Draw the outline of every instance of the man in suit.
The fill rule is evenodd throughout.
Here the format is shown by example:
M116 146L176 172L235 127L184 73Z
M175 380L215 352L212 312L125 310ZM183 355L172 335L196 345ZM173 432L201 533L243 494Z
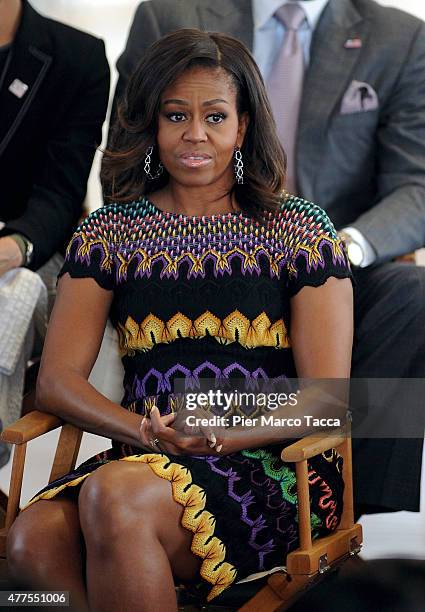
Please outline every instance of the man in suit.
M89 35L39 15L26 0L0 0L0 286L1 298L0 327L3 332L0 371L0 413L6 424L18 416L21 402L25 363L33 349L33 320L28 310L35 306L28 294L35 295L35 287L44 288L40 279L16 268L26 267L37 272L47 286L51 306L54 296L57 274L64 259L57 253L64 250L82 213L88 178L97 146L101 141L101 132L106 113L109 93L109 69L103 42ZM10 450L0 442L0 466L7 462ZM48 313L44 301L35 318L43 323ZM40 351L44 327L42 323L38 328L36 352ZM34 289L23 288L23 279Z
M101 143L101 130L105 118L109 91L109 69L103 42L89 35L39 15L26 0L0 0L0 220L4 225L0 232L0 275L9 269L24 265L36 271L66 245L81 214L88 178L96 148Z
M303 86L295 137L293 171L298 194L316 203L326 210L345 240L356 278L356 328L352 370L353 378L397 378L424 377L425 368L425 270L412 264L393 262L395 258L425 245L425 23L396 9L382 7L372 0L293 0L304 12L296 32L304 63ZM281 0L150 0L138 6L126 47L117 64L120 76L116 92L116 101L122 95L127 81L147 47L161 36L180 27L195 27L211 31L221 31L240 38L252 51L268 86L290 27L277 17L280 7L290 2ZM418 424L417 439L398 439L354 440L354 473L357 514L387 510L418 510L423 429Z

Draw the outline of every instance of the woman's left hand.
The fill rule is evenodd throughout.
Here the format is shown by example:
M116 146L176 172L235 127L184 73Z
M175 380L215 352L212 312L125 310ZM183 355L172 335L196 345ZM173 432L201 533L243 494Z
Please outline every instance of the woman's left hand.
M186 435L178 431L171 426L175 418L175 414L161 416L156 405L150 412L150 418L145 418L142 422L140 430L143 444L150 446L155 450L175 455L213 455L220 454L224 439L216 436L211 430L205 432L205 435Z

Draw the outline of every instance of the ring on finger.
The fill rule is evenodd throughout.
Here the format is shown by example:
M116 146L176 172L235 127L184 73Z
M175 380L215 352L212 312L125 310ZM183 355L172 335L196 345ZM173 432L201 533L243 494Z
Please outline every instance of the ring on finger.
M158 438L151 438L149 441L150 444L153 449L157 451L160 451L159 442Z

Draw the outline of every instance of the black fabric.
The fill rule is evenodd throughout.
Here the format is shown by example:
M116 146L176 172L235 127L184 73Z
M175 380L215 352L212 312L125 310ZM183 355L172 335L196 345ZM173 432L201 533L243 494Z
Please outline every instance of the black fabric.
M411 264L395 262L355 271L356 285L355 313L356 327L352 367L352 378L423 378L425 374L425 268ZM353 467L355 504L383 507L392 510L419 511L423 430L418 432L418 439L353 439ZM388 402L381 402L388 410L402 410L403 404L402 389L398 393L396 381L389 392ZM386 419L384 408L379 418Z
M17 232L27 237L35 245L31 269L38 269L56 252L66 245L81 215L87 182L96 147L101 141L101 130L106 112L109 90L109 69L102 41L75 29L43 17L24 0L22 19L13 43L12 54L0 95L0 218L6 225L0 236ZM10 85L17 78L29 87L21 99L8 90Z
M11 47L10 43L9 45L1 46L0 49L0 90L2 84L3 78L3 74L9 54Z

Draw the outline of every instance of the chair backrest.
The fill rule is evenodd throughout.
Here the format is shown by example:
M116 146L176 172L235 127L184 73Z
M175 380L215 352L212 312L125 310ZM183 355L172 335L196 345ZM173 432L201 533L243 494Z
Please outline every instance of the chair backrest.
M116 331L109 320L108 320L98 357L94 365L88 381L100 392L112 401L120 404L123 396L123 383L124 371L119 352L118 335Z
M103 395L115 403L120 404L124 393L123 387L124 369L120 357L118 337L117 332L108 319L99 353L89 378L89 382ZM49 482L62 476L74 468L79 451L82 437L82 430L69 424L63 424L50 476Z

